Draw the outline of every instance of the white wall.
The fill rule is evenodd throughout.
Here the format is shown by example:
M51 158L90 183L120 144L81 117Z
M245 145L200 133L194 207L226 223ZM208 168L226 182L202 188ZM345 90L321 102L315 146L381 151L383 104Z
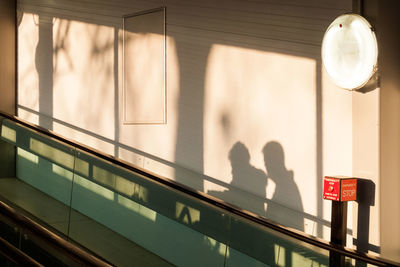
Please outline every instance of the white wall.
M19 0L18 5L20 15L18 53L18 112L19 116L86 144L186 184L198 190L207 192L282 223L321 237L329 239L330 202L322 200L322 176L327 175L352 175L352 93L335 88L321 67L320 46L325 29L336 16L351 10L351 1L273 0L264 3L257 1L117 1L80 1L73 4L65 0L50 1L46 0L27 1ZM123 15L154 8L166 5L167 37L166 61L167 95L167 124L122 124L121 45L119 39ZM238 149L230 150L239 142Z

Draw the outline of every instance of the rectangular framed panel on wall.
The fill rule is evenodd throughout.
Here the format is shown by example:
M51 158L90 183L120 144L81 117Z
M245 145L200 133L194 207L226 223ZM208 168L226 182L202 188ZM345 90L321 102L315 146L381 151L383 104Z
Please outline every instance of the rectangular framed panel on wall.
M166 124L167 101L166 96L166 39L165 16L165 8L159 8L138 13L127 15L123 17L122 48L122 71L123 123L128 125L131 124Z

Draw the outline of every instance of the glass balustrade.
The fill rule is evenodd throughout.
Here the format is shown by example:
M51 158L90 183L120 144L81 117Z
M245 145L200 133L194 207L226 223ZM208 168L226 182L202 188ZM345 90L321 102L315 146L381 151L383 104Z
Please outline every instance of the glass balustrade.
M1 126L0 150L3 154L0 158L0 164L3 169L0 173L0 198L9 203L41 224L70 240L86 248L117 266L169 266L173 265L182 266L329 266L329 251L267 227L204 200L182 192L163 183L131 170L76 147L52 138L8 119L2 119ZM21 240L20 235L13 233L12 227L1 232L10 242L20 244ZM349 266L354 266L357 262L349 258L345 260ZM23 240L24 246L29 249L29 241ZM14 171L9 165L15 160Z

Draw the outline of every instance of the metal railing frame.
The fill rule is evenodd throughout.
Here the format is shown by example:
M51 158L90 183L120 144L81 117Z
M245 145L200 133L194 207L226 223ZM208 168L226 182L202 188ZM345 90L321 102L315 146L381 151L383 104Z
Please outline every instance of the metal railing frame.
M45 135L82 150L116 165L134 172L161 185L181 192L219 208L255 223L276 231L283 234L319 248L361 261L378 266L396 266L400 267L400 263L396 262L376 256L364 253L360 253L353 249L333 244L327 241L307 234L291 228L280 225L272 221L246 210L242 209L199 191L195 190L177 182L161 176L122 160L111 155L106 154L98 150L62 136L54 132L23 120L16 116L0 111L0 116L20 124L30 129Z

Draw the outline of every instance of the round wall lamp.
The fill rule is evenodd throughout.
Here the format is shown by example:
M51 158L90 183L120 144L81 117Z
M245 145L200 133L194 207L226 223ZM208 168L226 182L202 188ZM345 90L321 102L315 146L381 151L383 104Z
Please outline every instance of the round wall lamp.
M322 61L327 72L337 86L350 90L355 90L360 88L368 82L377 69L378 47L376 37L373 29L369 22L362 16L355 14L345 14L336 18L329 26L325 33L322 44Z

